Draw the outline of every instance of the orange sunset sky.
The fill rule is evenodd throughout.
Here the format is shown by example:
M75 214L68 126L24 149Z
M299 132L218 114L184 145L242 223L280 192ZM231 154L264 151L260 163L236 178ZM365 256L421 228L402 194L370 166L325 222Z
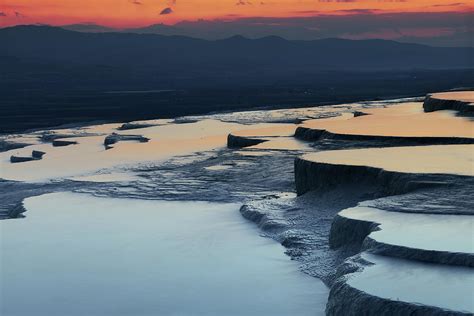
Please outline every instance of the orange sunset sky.
M143 26L156 23L174 24L178 22L202 19L211 20L232 20L251 17L266 17L291 18L324 15L342 15L364 13L370 12L372 14L422 12L467 12L473 10L474 0L396 0L390 1L368 0L233 0L86 0L0 0L0 26L4 26L39 23L57 25L80 23L93 23L115 27L126 27Z

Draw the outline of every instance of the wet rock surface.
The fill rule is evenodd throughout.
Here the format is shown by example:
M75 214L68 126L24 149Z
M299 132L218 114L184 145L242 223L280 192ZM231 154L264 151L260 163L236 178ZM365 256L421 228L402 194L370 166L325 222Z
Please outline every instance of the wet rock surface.
M452 235L445 235L443 243L434 247L430 246L424 247L423 242L414 240L429 232L426 222L421 220L426 227L421 227L411 240L400 229L400 243L382 242L372 235L383 236L384 226L378 219L369 217L353 218L346 214L357 214L358 209L368 208L382 214L400 214L400 227L406 227L408 223L403 224L403 220L410 221L413 216L420 218L427 216L426 220L438 222L439 228L457 230L454 234L462 234L461 226L448 227L455 224L447 219L456 220L467 225L471 219L474 202L467 197L474 188L474 177L448 174L410 173L389 171L377 167L336 163L321 162L316 159L308 160L303 157L295 159L295 180L297 193L303 197L311 191L326 192L349 185L365 187L369 197L357 207L339 212L332 222L329 238L330 249L353 249L385 258L401 258L407 262L406 269L411 269L411 265L424 264L436 264L426 269L456 271L458 266L472 268L474 263L474 249L469 245L472 232L468 228L461 237L466 245L465 250L454 250L458 244L449 245L447 241ZM357 256L348 259L339 266L332 284L326 311L327 315L405 315L409 314L424 315L469 315L473 310L457 310L456 306L447 307L434 301L425 304L420 302L427 299L420 296L418 303L415 294L412 300L400 300L389 294L378 296L377 292L370 294L350 283L353 278L363 279L366 274L364 270L368 265L385 263L368 263ZM317 140L324 142L326 131L306 130L300 129L298 136L312 141ZM357 144L340 148L334 142L331 149L358 148L366 148L359 137L353 137ZM464 285L469 279L462 281L454 278L447 281L450 286ZM380 142L380 138L373 137L373 142L369 148L385 147ZM381 287L397 289L397 280L392 283ZM417 289L421 294L430 290L421 286ZM464 295L464 300L470 300L469 290ZM314 148L324 148L324 144L320 145L316 144ZM453 140L437 139L443 143ZM432 231L438 235L444 232ZM393 235L389 240L397 240ZM363 140L369 142L369 137Z
M10 158L10 162L13 163L19 163L33 161L36 159L34 157L30 157L18 156L12 155Z
M118 143L116 142L125 141L135 141L139 142L144 143L149 141L149 139L141 135L126 135L114 133L112 133L112 134L105 137L104 141L104 145L106 149L110 149L114 147L112 145Z
M425 112L432 112L442 110L453 110L458 111L464 114L474 115L474 105L472 99L474 95L474 90L469 92L465 93L461 97L457 92L449 93L442 93L429 95L424 99L423 107ZM470 94L470 99L466 98L466 94Z
M326 315L468 315L472 314L468 309L471 294L469 286L463 288L459 278L464 278L467 282L472 281L472 274L470 268L420 263L416 263L406 260L374 255L367 252L363 252L348 259L338 267L337 272L338 277L331 288L326 309ZM364 281L362 277L365 272L371 273L379 267L386 268L386 274L378 274L379 282L391 282L386 286L382 283L378 290L364 288ZM399 295L404 297L387 297L384 288L389 288L397 289L399 286ZM431 295L424 297L416 293L423 293L424 289L420 291L421 285L430 286ZM393 277L395 273L401 283L397 284L398 279ZM420 302L425 300L425 304Z
M41 160L46 153L41 151L35 150L33 150L31 154L31 156L24 156L12 155L10 158L10 162L13 163L19 163L33 161L37 160Z
M407 146L428 145L451 144L474 144L474 139L466 137L415 137L387 136L367 135L345 134L339 134L330 132L326 130L315 129L304 127L298 127L295 132L295 137L302 140L309 141L325 141L356 142L352 147L357 147L362 148L367 146L376 147L388 147ZM336 144L335 148L339 148Z
M314 150L391 147L435 144L472 143L470 138L383 137L358 135L333 135L326 131L295 126L295 137L313 143L309 150L256 150L252 147L266 140L260 137L228 135L228 147L182 155L166 160L111 168L110 172L122 172L135 175L133 179L101 183L78 180L59 179L46 183L26 183L11 181L0 181L0 218L14 218L23 216L22 200L26 197L65 190L109 197L121 197L141 199L235 202L243 203L240 211L243 216L257 225L265 236L275 239L285 247L288 255L299 263L303 271L324 281L331 289L326 311L327 315L463 315L467 313L429 303L399 300L365 291L350 282L357 276L364 276L369 267L385 265L376 257L426 264L460 268L472 267L473 253L468 253L419 249L381 241L370 235L384 230L384 226L374 220L363 220L342 216L341 211L358 206L374 208L384 212L438 216L472 215L474 208L472 200L468 198L474 188L472 177L446 174L420 174L395 172L373 167L322 163L306 160L300 156ZM246 113L215 114L224 121L252 123L259 122L294 122L302 118L335 117L340 113L353 113L355 109L363 111L367 104L352 106L342 106L326 111L280 110L279 115L257 112L251 120ZM146 142L149 138L139 135L124 135L112 133L103 140L106 148L120 141ZM189 124L201 118L179 118L176 123ZM396 284L385 282L383 286L396 288Z
M35 150L33 150L32 153L32 157L38 159L42 159L42 158L46 153L46 152Z
M227 144L228 148L242 148L247 147L254 146L267 141L267 140L259 138L253 137L236 136L236 135L229 134L227 140Z
M32 144L26 143L12 142L4 140L1 140L0 143L0 152L3 152L8 151L14 149L22 148L30 145Z
M277 240L287 248L287 254L300 263L302 270L323 280L328 285L332 284L335 277L335 268L344 261L347 257L356 253L358 249L357 247L347 247L336 251L330 248L328 242L331 224L335 215L341 210L354 205L365 198L365 190L358 187L348 186L341 190L334 190L323 193L312 192L300 197L291 194L252 201L244 204L241 209L242 215L255 223L264 231L266 235ZM348 198L340 199L343 192L351 193Z
M42 132L43 131L36 132L40 141L46 143L52 143L54 147L55 140L59 146L65 146L70 145L68 138L72 138L92 136L96 134L85 131L78 129L73 129L68 132L64 131L54 131L50 130ZM78 143L75 141L69 141L72 143Z
M358 117L362 116L369 115L371 114L360 111L356 111L354 112L353 113L354 117Z
M41 183L35 184L3 180L0 179L0 190L2 198L0 202L0 219L11 219L21 217L25 210L23 207L23 200L28 197L41 195L47 193L65 191L71 191L83 186L92 186L97 184L85 183L79 183L71 181L64 181L52 183Z
M137 123L125 123L116 129L121 130L129 130L146 128L154 126L156 126L155 124Z
M77 144L77 141L66 140L60 139L56 139L58 140L53 140L52 145L55 147L61 147L66 146L73 145Z

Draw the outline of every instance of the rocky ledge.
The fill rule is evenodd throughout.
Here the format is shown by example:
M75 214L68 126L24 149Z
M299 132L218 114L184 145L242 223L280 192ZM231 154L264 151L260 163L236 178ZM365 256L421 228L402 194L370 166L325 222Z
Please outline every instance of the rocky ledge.
M390 171L375 167L326 163L308 160L304 156L295 158L294 167L295 182L297 194L300 195L312 190L325 191L342 184L352 184L365 185L374 189L374 198L378 196L401 194L409 192L417 189L433 187L445 184L444 177L434 174L428 174L421 176L417 174L413 174Z
M458 200L462 197L451 194L453 190L464 194L463 186L469 191L474 188L474 182L471 176L449 174L409 173L386 170L382 168L369 166L319 162L309 154L295 159L295 178L297 193L301 195L312 190L319 192L329 191L340 186L355 185L367 188L366 202L362 202L358 206L343 210L336 215L332 223L329 239L331 249L336 250L348 247L370 254L371 258L394 258L385 260L402 260L407 261L405 274L410 275L412 266L423 265L433 274L440 273L441 269L472 269L474 265L474 252L470 243L474 219L470 210L474 207L474 202L463 203ZM398 285L394 284L381 285L386 296L370 293L349 281L355 278L365 280L371 278L366 275L367 266L378 265L384 267L386 261L374 260L375 264L350 258L338 268L337 276L332 284L326 314L331 315L379 315L383 314L398 315L414 314L419 315L466 315L473 312L444 307L435 303L424 303L422 299L429 297L429 289L419 284L420 302L414 294L413 301L396 298L396 290L392 293L390 288L398 289ZM458 280L454 271L453 276L446 282L450 286L465 286L469 280ZM389 283L391 277L389 272L382 275L387 277ZM444 206L450 204L456 207L446 208L446 213ZM402 198L411 194L413 198ZM366 289L373 289L372 284Z
M337 133L322 129L299 127L294 134L296 138L315 142L315 148L321 148L329 141L336 150L346 147L393 147L388 148L325 152L306 155L295 159L294 167L296 190L299 197L311 191L323 194L348 186L365 188L365 199L354 206L339 211L332 221L328 242L331 249L336 252L351 250L357 254L348 258L337 268L330 284L331 288L326 310L326 315L472 315L474 308L472 297L474 250L472 243L472 231L474 202L468 198L474 188L472 165L468 157L472 151L469 145L453 145L474 143L468 133L462 137L430 137L429 133L421 137L362 135ZM424 113L440 110L456 110L462 117L474 112L472 92L460 92L428 95L423 105ZM455 169L451 167L462 165L466 168ZM462 153L455 150L462 148L468 149ZM439 146L421 146L417 145L443 145Z
M130 130L147 128L157 126L157 124L139 123L130 122L128 123L124 123L116 129L119 130Z
M400 221L395 225L397 232L388 224L384 224L384 220L379 220L375 218L357 216L357 212L364 212L363 207L354 207L354 208L342 211L334 219L331 228L329 241L331 249L336 249L350 245L358 244L361 250L380 255L411 260L458 266L474 267L474 254L469 244L473 220L472 216L461 216L453 215L435 216L411 214L406 214L399 216L387 216L387 220ZM416 239L425 238L420 235L429 236L436 229L436 233L428 244ZM407 241L402 238L393 237L396 233L405 234L405 238L413 238ZM454 239L450 234L452 229L457 229L457 235ZM418 225L417 236L409 229ZM433 223L433 218L438 218L437 223ZM383 211L374 209L375 212L383 213ZM448 221L447 217L452 217ZM393 217L399 218L394 220Z
M12 155L10 158L10 162L13 163L19 163L33 161L37 160L41 160L42 158L46 153L41 151L35 150L33 150L31 154L31 156L22 156Z
M463 95L460 98L459 93L455 92L449 93L441 93L428 95L425 99L423 104L423 108L425 112L431 112L441 110L454 110L459 112L464 113L474 114L474 104L472 100L474 97L474 91L468 91L466 92L462 92Z
M73 145L77 144L77 141L66 140L60 139L56 139L58 140L53 140L52 143L53 147L63 147L71 145Z
M347 315L351 316L362 315L422 315L451 316L472 315L471 311L466 310L469 302L462 302L463 298L469 299L469 293L457 293L461 298L461 302L465 306L456 305L448 302L454 291L464 292L466 288L456 286L459 278L465 277L470 278L470 270L462 267L449 267L423 264L413 265L409 261L374 255L367 253L363 253L347 259L336 271L339 276L331 288L326 309L326 315ZM375 282L380 282L380 286L392 287L399 292L396 296L390 297L383 290L378 293L371 289L364 288L364 282L368 283ZM371 275L365 279L361 278L365 270L369 271L378 265L383 265L384 263L388 266L387 277ZM429 282L433 277L439 289L430 289L441 296L432 298L423 297L423 287ZM394 279L390 272L399 273L399 279ZM424 301L425 305L416 301Z
M343 134L335 133L322 129L316 129L305 127L298 127L295 132L295 137L301 140L314 142L327 140L359 142L377 142L377 146L405 146L426 145L449 144L474 144L474 138L466 137L422 137L412 136L414 137L406 136L388 136L370 135L348 134Z
M232 134L228 134L227 141L227 147L230 148L242 148L247 147L254 146L267 141L266 139L256 138L258 137L244 136L237 136Z
M114 133L111 134L105 137L104 141L104 145L106 149L110 149L113 148L112 145L118 142L123 141L135 141L143 143L150 141L148 140L150 139L141 135L126 135Z

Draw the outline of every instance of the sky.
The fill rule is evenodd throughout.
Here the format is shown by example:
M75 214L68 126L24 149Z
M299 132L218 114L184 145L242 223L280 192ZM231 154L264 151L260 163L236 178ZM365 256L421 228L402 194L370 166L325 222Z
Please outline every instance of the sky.
M356 39L367 38L384 38L388 39L411 38L427 39L440 38L452 38L452 45L456 41L467 42L473 25L474 0L80 0L0 0L0 27L24 24L43 24L56 25L79 24L97 24L117 28L141 27L154 24L172 25L194 31L196 36L205 37L212 33L216 37L240 34L252 37L277 35L293 39L307 39L327 37L339 37Z

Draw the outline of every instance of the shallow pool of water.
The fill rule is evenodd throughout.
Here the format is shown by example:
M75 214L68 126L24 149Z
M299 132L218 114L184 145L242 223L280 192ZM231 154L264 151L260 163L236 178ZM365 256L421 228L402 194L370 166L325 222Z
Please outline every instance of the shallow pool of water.
M103 198L74 193L54 193L26 199L25 206L28 211L25 219L0 221L0 239L2 252L0 264L0 315L260 315L322 315L329 290L320 281L300 272L296 264L285 255L283 247L270 239L259 236L257 228L243 219L239 213L237 204L221 204L202 202L177 202Z
M438 264L433 264L363 253L362 257L373 264L368 266L360 273L351 274L348 284L368 294L396 301L400 301L437 307L453 311L462 311L469 314L474 312L474 302L473 298L474 288L474 274L471 268Z

